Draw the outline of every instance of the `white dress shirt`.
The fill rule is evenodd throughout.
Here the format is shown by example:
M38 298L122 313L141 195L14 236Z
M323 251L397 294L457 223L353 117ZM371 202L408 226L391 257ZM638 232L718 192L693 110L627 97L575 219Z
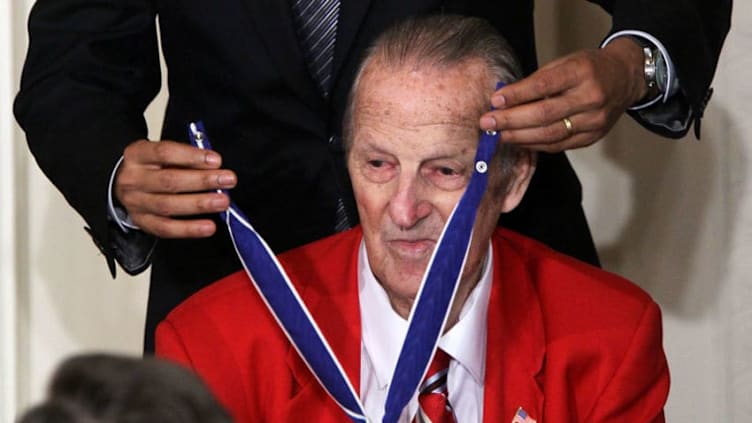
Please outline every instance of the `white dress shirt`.
M408 326L406 321L393 310L386 293L371 271L364 244L361 243L358 262L359 296L362 330L360 397L369 422L380 422L383 417L385 403L390 382ZM439 339L439 347L452 357L448 374L448 385L449 401L453 406L458 422L478 422L482 421L485 367L488 303L492 281L492 250L489 242L489 252L483 266L481 279L469 296L461 311L459 321ZM399 422L410 423L418 410L417 392L402 412Z

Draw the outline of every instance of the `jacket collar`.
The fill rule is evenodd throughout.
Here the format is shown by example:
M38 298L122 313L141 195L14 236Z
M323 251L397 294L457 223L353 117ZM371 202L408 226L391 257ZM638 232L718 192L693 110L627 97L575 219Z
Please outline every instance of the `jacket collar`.
M488 317L489 321L488 330L486 364L486 379L484 405L484 420L489 422L510 421L519 407L523 408L535 419L540 420L542 416L544 398L540 382L545 355L545 334L540 302L531 277L527 271L524 259L518 252L509 248L498 231L494 238L494 285L491 292Z
M349 55L353 54L353 44L363 23L367 11L371 2L370 0L363 0L353 1L341 0L340 8L340 16L338 26L337 40L335 46L335 55L333 67L333 80L335 84L341 75L343 65L350 59Z
M303 267L307 269L317 269L312 272L305 271L290 275L291 281L304 281L325 272L326 282L319 284L310 284L299 293L343 368L356 392L360 392L361 343L361 323L358 299L357 270L357 262L358 246L362 236L360 229L356 228L346 233L342 243L333 248L337 251L332 255L343 259L334 264L331 260ZM296 350L291 346L288 351L286 361L299 388L290 404L291 408L297 407L311 412L320 408L325 415L332 414L343 413L320 386L318 381L301 358ZM305 421L328 421L314 418L310 414L305 416ZM318 403L322 404L322 408L311 406Z

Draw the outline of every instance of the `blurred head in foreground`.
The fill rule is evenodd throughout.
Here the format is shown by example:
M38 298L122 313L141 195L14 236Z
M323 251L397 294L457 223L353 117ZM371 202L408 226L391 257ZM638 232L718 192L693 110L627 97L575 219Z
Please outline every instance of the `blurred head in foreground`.
M231 422L229 415L222 408L198 377L188 370L169 362L154 358L139 358L101 354L77 355L64 361L55 372L49 386L46 401L30 409L19 419L17 423L143 423L151 422L172 423L224 423Z

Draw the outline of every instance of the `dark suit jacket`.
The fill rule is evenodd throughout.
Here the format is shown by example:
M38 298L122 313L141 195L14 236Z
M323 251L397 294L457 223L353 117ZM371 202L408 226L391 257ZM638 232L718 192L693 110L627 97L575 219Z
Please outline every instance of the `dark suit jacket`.
M484 411L485 422L509 422L520 405L538 422L661 422L669 385L668 368L662 347L660 310L645 292L626 280L560 254L528 238L507 230L499 230L493 237L494 260L493 281L489 302ZM347 421L346 415L330 399L287 340L245 273L240 271L200 291L172 311L157 330L157 354L190 367L201 376L238 422ZM357 276L358 249L363 233L357 228L285 253L279 258L357 390L360 382L361 334Z
M323 100L307 72L296 38L287 0L182 0L178 2L151 0L37 0L30 17L30 45L15 110L39 166L86 221L88 229L114 274L116 258L129 273L137 273L152 263L152 280L147 319L147 350L154 326L172 307L200 287L240 268L225 231L205 240L160 240L152 251L153 239L138 232L125 236L114 230L106 209L108 179L125 146L147 134L142 112L160 87L156 24L157 16L168 73L169 101L164 121L163 139L187 140L187 122L202 119L215 148L223 157L225 166L237 172L239 183L231 194L275 251L283 251L333 233L337 199L343 197L353 223L357 218L339 140L340 127L347 94L362 53L380 31L402 17L440 11L459 12L487 17L508 39L520 56L526 74L536 68L532 0L497 2L473 0L363 0L342 2L334 64L334 85L330 100ZM614 30L626 28L644 30L664 41L676 63L684 92L655 115L672 129L663 133L680 136L703 111L705 96L728 25L730 0L619 0L597 2L614 14ZM534 180L521 206L502 223L542 241L559 250L592 262L598 262L580 204L580 185L564 154L541 157Z

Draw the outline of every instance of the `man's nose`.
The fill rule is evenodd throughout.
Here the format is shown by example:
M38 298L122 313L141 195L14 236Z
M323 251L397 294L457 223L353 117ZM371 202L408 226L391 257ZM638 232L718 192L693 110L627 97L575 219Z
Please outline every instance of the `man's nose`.
M396 191L389 205L389 214L394 224L404 229L408 229L414 226L431 213L431 204L427 199L424 192L425 190L418 179L412 175L400 175L399 183Z

